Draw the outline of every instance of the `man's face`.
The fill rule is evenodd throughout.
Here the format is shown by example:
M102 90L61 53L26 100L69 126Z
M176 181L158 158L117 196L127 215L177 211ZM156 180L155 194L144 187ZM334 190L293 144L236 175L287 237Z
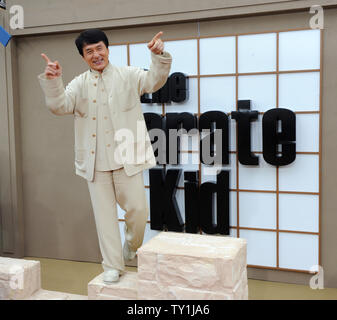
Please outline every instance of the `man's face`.
M106 47L103 41L100 41L100 42L93 44L84 45L83 50L83 57L86 62L90 68L97 71L102 72L109 62L108 57L109 59L109 51Z

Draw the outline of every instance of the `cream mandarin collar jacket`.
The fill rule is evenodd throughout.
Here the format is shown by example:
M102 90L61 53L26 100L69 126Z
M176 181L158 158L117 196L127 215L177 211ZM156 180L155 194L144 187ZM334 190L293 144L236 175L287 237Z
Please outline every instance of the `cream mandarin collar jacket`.
M155 166L156 162L146 127L141 107L140 96L146 93L151 93L157 91L167 82L172 61L170 53L165 52L161 55L151 54L152 62L148 71L135 67L118 67L109 63L101 74L108 90L108 106L115 133L119 132L122 136L126 129L128 136L131 132L133 136L122 140L118 143L122 150L128 150L129 156L133 151L135 156L120 158L127 175L131 176L143 170ZM62 77L50 80L45 78L44 74L40 74L38 78L45 95L46 104L52 113L59 115L74 114L75 134L75 163L76 173L89 181L94 180L94 174L96 151L97 113L97 81L100 73L89 70L76 77L64 88ZM112 147L110 152L117 152Z

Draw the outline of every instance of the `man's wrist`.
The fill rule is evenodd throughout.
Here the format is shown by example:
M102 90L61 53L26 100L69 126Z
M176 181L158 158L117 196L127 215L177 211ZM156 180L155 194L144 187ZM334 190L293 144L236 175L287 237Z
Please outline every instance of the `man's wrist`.
M156 53L152 51L154 53L152 54L159 55L164 55L164 51L160 52L161 53Z

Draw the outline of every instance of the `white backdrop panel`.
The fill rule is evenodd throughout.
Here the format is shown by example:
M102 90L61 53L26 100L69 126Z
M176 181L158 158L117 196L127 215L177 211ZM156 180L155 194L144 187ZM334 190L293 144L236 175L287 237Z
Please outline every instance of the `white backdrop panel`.
M220 77L200 78L200 112L203 113L207 111L213 111L217 110L228 113L236 109L236 104L235 99L236 93L235 88L236 86L235 77L227 76L229 77Z
M311 232L319 232L319 196L311 195L283 194L279 194L279 228L282 230L302 231Z
M279 235L279 264L281 268L287 268L301 270L310 270L311 267L318 264L318 254L319 240L318 236L314 235L299 234L291 233L282 233L282 231Z
M252 75L250 76L239 76L238 81L238 96L239 100L251 100L251 110L256 110L260 112L264 112L272 108L276 108L276 75Z
M279 32L279 67L280 71L289 70L320 69L320 30L301 30L303 31Z
M239 73L259 72L276 71L276 33L268 33L264 34L248 35L238 36L238 69Z
M112 45L114 46L109 46L109 60L111 64L119 66L127 66L127 46L125 45Z
M253 166L243 165L239 164L239 189L260 190L276 190L276 170L275 166L273 166L265 162L262 156L259 154L259 166Z
M169 52L172 56L173 60L172 59L171 73L177 72L181 72L189 76L192 75L197 75L197 42L196 38L191 40L167 41L165 43L165 51Z
M240 227L257 228L276 229L276 194L264 193L256 193L240 192L239 196L240 220Z
M276 267L276 232L270 232L250 230L240 230L240 238L247 239L247 264L254 265L259 265L272 267Z
M318 69L320 62L320 30L308 30L307 31L281 32L279 39L279 64L280 70ZM319 111L320 77L319 72L279 74L279 106L295 111ZM279 196L279 229L284 230L318 232L319 224L319 195L281 194ZM243 73L276 71L276 33L238 36L238 72ZM287 233L280 232L280 267L305 270L318 263L318 236ZM293 191L318 192L319 172L319 155L297 155L295 162L279 168L279 191ZM200 40L200 75L212 74L235 73L235 37L214 37ZM240 212L240 226L251 228L276 228L276 195L271 193L241 192L239 196ZM217 110L228 113L236 109L236 82L234 76L226 77L204 77L200 79L200 113ZM238 77L238 100L252 99L252 110L264 112L276 106L276 75L251 75ZM248 264L276 267L276 233L253 230L240 230L240 237L248 240ZM246 166L239 164L239 189L264 190L276 190L276 168L266 163L259 153L259 166ZM172 54L173 62L170 74L181 71L187 75L197 75L197 40L193 40L165 41L165 50ZM297 152L319 152L319 114L296 114L296 132ZM198 79L189 78L189 99L182 103L170 103L165 105L165 112L198 112ZM144 43L130 45L130 64L144 68L150 68L150 52ZM252 123L252 151L262 151L262 114L259 119ZM126 46L110 46L110 59L118 65L126 65L127 59ZM230 226L237 226L237 200L235 191L230 191ZM230 189L236 189L236 154L230 154L230 164L223 169L230 171ZM230 151L236 151L236 121L229 118ZM184 169L178 186L184 187L183 172L189 170L198 171L198 164L192 164L190 159L188 164L166 167ZM217 180L213 171L202 164L201 182ZM143 112L162 113L162 104L142 104ZM176 197L183 219L185 219L184 198L184 190L177 190ZM144 243L159 232L150 230L150 224L147 224ZM183 142L181 150L191 150L191 143ZM148 169L144 173L145 184L149 186ZM124 241L124 222L120 222L123 243ZM118 218L124 218L124 211L118 208ZM236 229L230 229L231 236L237 236ZM190 157L199 158L199 154L184 154ZM145 190L149 202L150 188Z
M149 49L147 47L147 43L141 43L139 44L131 44L129 48L130 48L130 65L140 67L144 69L149 69L151 61L151 53Z
M218 74L235 73L235 37L218 37L212 38L200 39L200 75L211 74Z
M286 166L281 166L279 169L279 187L280 191L292 191L315 192L319 191L319 155L301 155L297 154L294 162Z
M299 152L319 152L319 114L296 114L296 150Z
M305 73L279 74L279 107L286 108L295 111L319 111L320 81L320 72L309 72Z

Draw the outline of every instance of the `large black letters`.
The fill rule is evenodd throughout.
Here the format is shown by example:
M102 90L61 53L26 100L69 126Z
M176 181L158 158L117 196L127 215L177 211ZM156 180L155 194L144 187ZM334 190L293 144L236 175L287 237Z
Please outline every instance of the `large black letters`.
M189 233L197 233L200 229L204 232L210 234L218 234L229 235L229 171L222 171L218 174L216 183L210 182L203 183L199 189L198 180L199 171L193 172L186 171L184 175L185 181L185 231ZM176 189L179 179L181 173L180 169L167 170L166 177L164 169L150 169L150 205L151 229L156 230L162 230L166 227L168 231L182 232L184 225L181 216L180 211L175 198ZM216 198L216 205L213 200ZM216 217L216 223L213 222Z
M283 166L292 163L296 157L296 114L290 110L282 108L273 108L264 113L263 120L263 157L267 163L277 166ZM278 145L281 145L282 150L278 150ZM279 131L279 123L281 126L281 131Z
M148 131L151 139L151 143L152 145L155 143L160 144L156 150L154 150L154 154L156 158L157 164L164 164L166 161L166 140L159 139L161 138L155 135L156 134L155 130L161 130L163 129L163 125L162 116L158 114L154 113L144 113L144 117Z
M209 165L218 164L229 164L228 141L228 117L225 113L218 111L209 111L201 115L199 121L199 131L208 130L210 131L210 145L206 147L207 143L207 137L203 138L200 142L200 161L205 164ZM217 144L217 150L221 149L221 152L215 151L214 135L216 130L220 130L221 145ZM204 161L205 148L209 147L210 151L210 157L214 157L213 161L210 164Z
M217 183L207 182L203 183L200 187L200 223L202 231L208 234L215 234L217 233L225 235L229 235L229 171L221 171L217 176ZM216 211L214 207L213 197L216 193ZM216 214L217 222L215 225L214 220Z
M197 120L195 116L190 113L185 112L181 113L170 113L166 114L166 139L167 143L166 147L167 153L167 164L179 164L180 141L179 134L179 129L184 129L187 131L197 127Z
M164 169L149 169L150 181L150 209L151 229L156 230L163 230L164 226L170 231L174 231L179 232L183 231L183 222L177 202L175 197L176 189L182 170L176 169L168 170L166 174Z
M183 73L178 72L172 74L169 79L169 83L170 97L172 101L177 103L182 102L186 100L188 100L188 88L189 84L188 79Z
M179 103L188 100L189 95L188 90L189 85L188 78L184 73L177 72L170 75L170 76L163 87L152 94L152 98L151 99L147 93L141 96L141 103L167 103L174 102Z
M185 184L184 182L185 198L185 231L189 233L198 233L200 226L200 211L199 188L199 171L185 171L184 174Z
M240 111L235 111L231 112L231 117L236 120L238 129L237 131L238 133L237 141L238 139L238 159L241 164L246 165L258 165L259 161L258 157L251 153L251 121L258 119L258 111L250 111L250 104L251 106L250 100L238 100L238 110Z

